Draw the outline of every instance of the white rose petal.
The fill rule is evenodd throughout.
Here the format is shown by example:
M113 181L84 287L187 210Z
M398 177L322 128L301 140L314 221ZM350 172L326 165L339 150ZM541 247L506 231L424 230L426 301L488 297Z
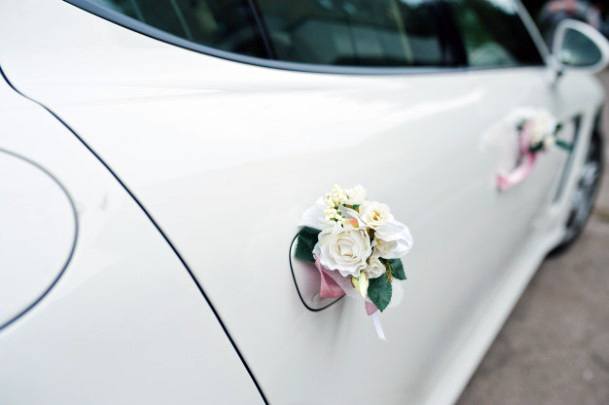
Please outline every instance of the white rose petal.
M377 202L365 202L360 208L360 216L363 222L369 227L376 230L380 227L392 221L393 221L393 216L390 211L389 207L385 204Z
M377 256L371 256L368 262L368 266L364 270L370 280L371 279L378 278L386 273L386 269L385 265L381 262Z
M394 220L376 229L375 236L375 252L381 257L387 259L396 259L401 258L407 254L411 249L414 243L413 238L408 228L403 224Z
M556 119L548 112L542 110L530 115L526 120L525 127L530 136L531 145L537 145L546 142L547 138L552 137L556 128L557 123Z
M372 252L372 247L367 231L354 229L337 227L325 228L320 234L318 242L314 249L314 255L326 269L339 271L343 277L352 276L358 276L360 271L367 267L367 260Z
M405 238L394 241L385 241L375 238L374 249L374 254L382 258L387 259L399 259L403 257L408 254L412 246L412 240L405 239Z
M327 207L322 199L318 199L315 204L307 209L303 214L301 220L299 224L301 226L305 226L317 229L322 229L327 226L328 222L326 219L324 212Z
M392 219L392 220L376 228L376 236L382 240L387 241L393 241L401 239L412 240L412 237L409 230L406 225L396 220Z
M338 208L340 214L344 220L344 226L356 229L365 227L365 225L361 219L360 215L353 209L342 206Z

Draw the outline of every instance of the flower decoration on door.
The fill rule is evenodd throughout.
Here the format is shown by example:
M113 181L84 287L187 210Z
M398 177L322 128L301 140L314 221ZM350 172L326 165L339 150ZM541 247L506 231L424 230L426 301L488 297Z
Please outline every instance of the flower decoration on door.
M319 295L324 298L338 298L345 295L358 299L363 303L367 314L371 316L379 338L385 339L378 313L399 303L400 281L405 280L406 276L402 259L407 255L413 245L413 239L407 226L395 219L387 205L366 199L366 191L361 185L348 189L335 185L331 191L321 198L304 213L301 223L302 227L298 235L295 255L298 259L312 263L319 272L321 281Z
M510 172L506 174L499 174L497 177L497 185L500 191L504 191L524 181L531 173L540 155L546 152L553 147L557 147L566 151L571 151L573 145L557 137L562 127L551 113L545 110L526 109L519 114L516 127L518 138L518 143L519 153L516 167Z

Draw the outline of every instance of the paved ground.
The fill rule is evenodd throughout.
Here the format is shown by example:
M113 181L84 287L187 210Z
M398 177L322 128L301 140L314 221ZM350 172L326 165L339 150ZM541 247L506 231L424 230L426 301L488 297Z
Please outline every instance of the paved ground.
M596 209L581 238L570 250L556 257L548 258L532 281L460 399L458 405L481 404L501 405L506 404L609 405L609 110L605 114L606 153L605 157L608 163ZM601 77L609 90L609 73Z

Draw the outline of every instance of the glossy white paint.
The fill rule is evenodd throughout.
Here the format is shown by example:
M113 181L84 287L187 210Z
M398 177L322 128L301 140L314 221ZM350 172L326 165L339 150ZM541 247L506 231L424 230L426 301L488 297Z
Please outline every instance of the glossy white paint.
M543 257L560 239L573 184L602 95L599 85L586 74L570 73L554 86L548 69L536 68L390 76L329 75L285 71L236 63L177 48L117 26L62 2L6 1L0 5L0 63L17 88L53 109L111 166L157 221L203 286L272 404L336 403L449 403L455 399ZM288 265L289 245L303 210L334 183L365 185L373 197L388 203L415 234L416 244L406 263L409 278L401 308L382 314L388 343L378 341L363 309L345 301L319 313L308 312L297 298ZM566 123L577 114L582 114L581 137L562 199L553 201L567 156L557 149L547 154L527 182L501 195L495 188L495 173L511 165L516 139L510 116L521 107L545 107ZM123 294L150 271L125 276ZM114 393L120 398L133 394L127 386ZM119 246L121 255L136 255L124 243ZM163 295L172 306L182 295ZM564 136L573 136L574 125L566 124ZM204 354L215 350L207 343L200 344ZM150 238L150 229L132 233ZM29 328L26 319L13 332ZM145 263L155 264L158 259L146 256ZM95 393L95 387L83 387L83 392ZM66 176L80 179L79 173L67 172ZM142 316L147 321L158 321L155 316ZM64 355L75 357L87 355L83 352ZM117 349L123 336L112 341Z
M79 229L76 249L69 266L56 285L39 304L0 332L0 404L124 404L255 403L260 397L224 333L183 266L141 210L100 163L79 142L73 135L45 110L20 96L0 80L0 112L3 128L0 138L0 147L32 160L61 180L75 202L78 211ZM2 210L8 207L13 219L2 213L2 239L0 275L11 283L20 282L20 272L30 276L29 281L36 287L39 281L32 273L50 247L55 247L63 260L67 253L66 238L72 235L69 206L62 212L66 198L55 190L56 185L31 169L15 166L11 176L2 176L1 196L11 200L0 204ZM10 292L3 284L0 288L0 305L16 298L28 287L21 284ZM14 222L41 228L32 230L25 242L18 240L20 229ZM47 203L33 214L27 204L12 199L25 196L33 208ZM57 265L49 255L47 265ZM17 252L4 251L6 245Z

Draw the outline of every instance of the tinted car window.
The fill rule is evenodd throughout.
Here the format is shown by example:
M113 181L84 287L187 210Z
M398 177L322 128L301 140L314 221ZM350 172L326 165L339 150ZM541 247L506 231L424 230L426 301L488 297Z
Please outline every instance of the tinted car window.
M542 64L542 59L519 16L512 0L207 0L71 0L80 3L92 2L141 21L148 25L196 43L231 52L264 58L308 64L375 67L414 66L432 67L451 66L469 66L492 67Z
M120 13L141 21L151 26L185 39L222 50L258 57L266 58L268 53L265 47L263 38L248 0L94 0L93 2L110 8Z
M453 43L458 35L450 35L450 30L440 26L442 9L434 1L410 0L301 0L297 1L273 0L91 0L161 30L197 43L232 52L254 56L310 64L364 66L463 66L465 62L463 54Z
M519 15L515 3L511 0L453 0L455 16L460 33L461 32L468 60L468 65L478 67L491 67L525 65L536 65L544 63L537 48Z
M451 51L451 44L442 37L442 30L437 26L439 9L433 6L432 2L423 2L415 0L302 0L293 2L282 0L257 0L258 5L267 27L270 39L278 59L297 62L332 65L369 66L442 66L463 64L456 53Z

